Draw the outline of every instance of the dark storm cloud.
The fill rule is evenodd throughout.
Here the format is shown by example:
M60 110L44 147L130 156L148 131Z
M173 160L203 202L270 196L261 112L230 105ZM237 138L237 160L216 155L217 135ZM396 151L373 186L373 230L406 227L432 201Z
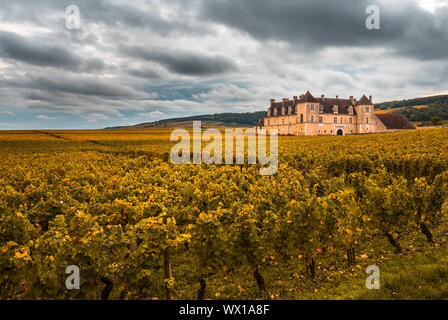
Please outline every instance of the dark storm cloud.
M138 68L140 69L135 68L131 68L131 69L126 70L127 73L133 76L146 79L157 79L161 78L161 76L157 71L147 68Z
M144 10L128 5L119 5L104 1L89 1L80 3L80 8L83 12L83 19L96 23L100 22L110 26L133 28L148 28L155 32L165 35L172 33L205 33L206 29L200 29L193 23L184 20L187 15L188 11L184 11L178 15L176 19L167 19L162 17L156 4L149 10Z
M173 33L180 34L203 34L208 33L207 28L201 27L194 18L195 14L193 7L192 2L188 0L163 1L163 4L167 4L171 5L171 12L176 19L164 17L161 13L160 2L148 0L145 7L133 2L122 4L105 0L71 0L67 2L56 0L15 0L1 5L9 13L5 17L5 21L12 21L23 20L37 22L43 24L47 23L42 17L42 13L52 13L59 12L63 19L65 10L68 5L75 5L79 7L81 13L82 21L86 23L104 24L110 27L127 28L142 28L149 29L157 34L168 35ZM66 22L60 20L62 24Z
M210 56L198 53L189 52L180 50L176 50L167 49L163 50L159 48L151 48L151 49L139 46L122 46L120 50L125 54L135 58L139 58L148 61L160 63L170 71L181 75L198 76L213 75L225 73L237 70L236 64L231 60L221 55Z
M19 77L13 80L4 80L0 81L0 85L4 85L17 88L38 90L50 92L66 93L91 96L111 97L130 98L137 98L141 96L140 93L129 87L109 81L102 80L95 77L83 77L75 75L60 75L52 74L35 76L30 74L23 78Z
M283 40L304 51L308 50L313 51L319 50L329 47L385 47L402 55L424 59L434 59L447 57L448 41L448 10L440 10L434 15L418 7L414 1L387 2L380 2L373 0L303 0L299 1L293 0L274 1L268 0L208 0L202 2L201 14L204 19L238 29L260 40ZM373 4L380 8L381 18L381 30L368 30L365 26L366 16L365 12L367 7Z
M104 64L103 61L97 58L83 59L62 46L43 42L39 40L28 39L14 33L8 32L0 32L0 56L6 58L23 62L28 64L45 67L54 67L63 69L84 71L95 70L100 70L104 68Z
M66 49L60 46L49 44L39 44L13 33L7 32L0 32L0 55L4 57L39 66L50 66L75 69L81 65L81 59Z

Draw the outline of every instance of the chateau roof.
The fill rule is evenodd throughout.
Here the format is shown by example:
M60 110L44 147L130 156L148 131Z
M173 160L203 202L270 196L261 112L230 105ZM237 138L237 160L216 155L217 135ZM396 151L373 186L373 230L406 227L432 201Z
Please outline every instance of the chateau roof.
M387 128L388 129L416 129L414 125L407 120L406 118L401 115L393 114L376 114L376 116Z
M372 105L372 103L364 94L361 99L355 104L357 105Z
M323 113L332 114L334 113L333 106L338 106L338 114L349 114L349 107L362 104L368 105L372 104L368 98L364 95L358 103L351 99L329 98L322 97L320 98L316 98L308 91L303 95L299 97L301 98L294 97L294 100L285 99L282 101L276 102L272 102L269 109L272 117L276 108L277 110L277 115L281 115L283 106L286 107L285 114L288 114L288 108L291 107L292 108L291 113L294 114L296 113L296 106L300 103L306 103L310 102L318 104L316 107L323 106ZM356 114L356 112L353 108L353 114Z
M310 102L318 102L318 100L314 98L310 92L308 91L300 98L299 103Z
M350 99L328 98L320 98L319 101L320 105L323 105L323 113L333 113L333 106L338 106L338 114L349 114L349 108L350 106L354 106L351 100ZM354 109L353 110L354 115L356 113Z

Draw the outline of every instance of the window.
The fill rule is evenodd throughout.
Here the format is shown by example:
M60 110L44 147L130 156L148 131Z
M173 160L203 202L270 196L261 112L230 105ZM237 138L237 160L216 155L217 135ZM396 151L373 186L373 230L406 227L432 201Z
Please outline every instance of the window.
M350 105L348 109L349 113L349 114L353 114L353 107L351 106Z
M292 109L291 105L288 109L288 114L291 114L292 113Z
M319 123L323 123L323 117L319 117Z
M298 124L298 118L296 118L296 124Z
M310 109L311 107L311 111L314 111L315 109L314 103L313 105L312 103Z
M337 105L333 106L333 111L336 115L337 114L339 113L339 109Z
M370 112L370 108L369 107L365 107L365 112L368 113Z
M319 112L322 113L324 112L324 108L323 105L320 105L319 108Z
M353 118L349 118L349 124L352 124L353 122Z
M284 124L284 119L282 119L282 124Z
M341 125L343 122L343 118L341 116L340 121Z
M277 109L275 107L274 112L274 116L277 116Z
M314 123L314 118L315 117L311 116L311 123Z
M266 121L268 122L268 125L270 125L270 120Z
M282 107L282 115L285 115L285 107Z
M334 117L334 123L337 124L337 117Z
M300 123L303 123L303 114L301 114L300 117Z
M369 124L369 118L367 116L366 120L366 124Z

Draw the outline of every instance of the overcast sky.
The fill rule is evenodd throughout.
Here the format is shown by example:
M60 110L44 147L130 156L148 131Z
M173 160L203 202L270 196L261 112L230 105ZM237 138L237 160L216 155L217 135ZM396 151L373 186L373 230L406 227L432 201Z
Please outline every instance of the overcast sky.
M308 90L315 95L347 97L351 95L360 98L362 94L373 95L374 102L444 93L448 93L448 1L426 0L277 0L38 0L0 0L0 129L61 128L101 128L107 126L126 125L172 117L221 112L238 112L266 110L271 99L291 98ZM380 30L368 30L364 24L368 16L365 12L369 4L380 7ZM66 8L71 4L80 8L80 30L66 29Z

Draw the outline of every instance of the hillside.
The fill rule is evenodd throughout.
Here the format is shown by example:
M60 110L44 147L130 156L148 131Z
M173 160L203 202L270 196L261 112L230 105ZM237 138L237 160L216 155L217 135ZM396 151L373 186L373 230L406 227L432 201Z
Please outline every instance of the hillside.
M192 127L192 121L202 121L202 127L252 127L262 118L266 115L266 111L257 111L259 112L237 113L227 113L203 115L177 118L166 119L153 122L143 123L131 126L119 127L110 127L105 129L122 129L124 128L131 129L166 128L178 128L176 127L188 128Z
M435 96L412 99L380 103L375 105L376 111L377 114L388 113L401 114L409 120L413 122L422 122L427 125L429 121L448 120L448 95L438 95L440 96Z

